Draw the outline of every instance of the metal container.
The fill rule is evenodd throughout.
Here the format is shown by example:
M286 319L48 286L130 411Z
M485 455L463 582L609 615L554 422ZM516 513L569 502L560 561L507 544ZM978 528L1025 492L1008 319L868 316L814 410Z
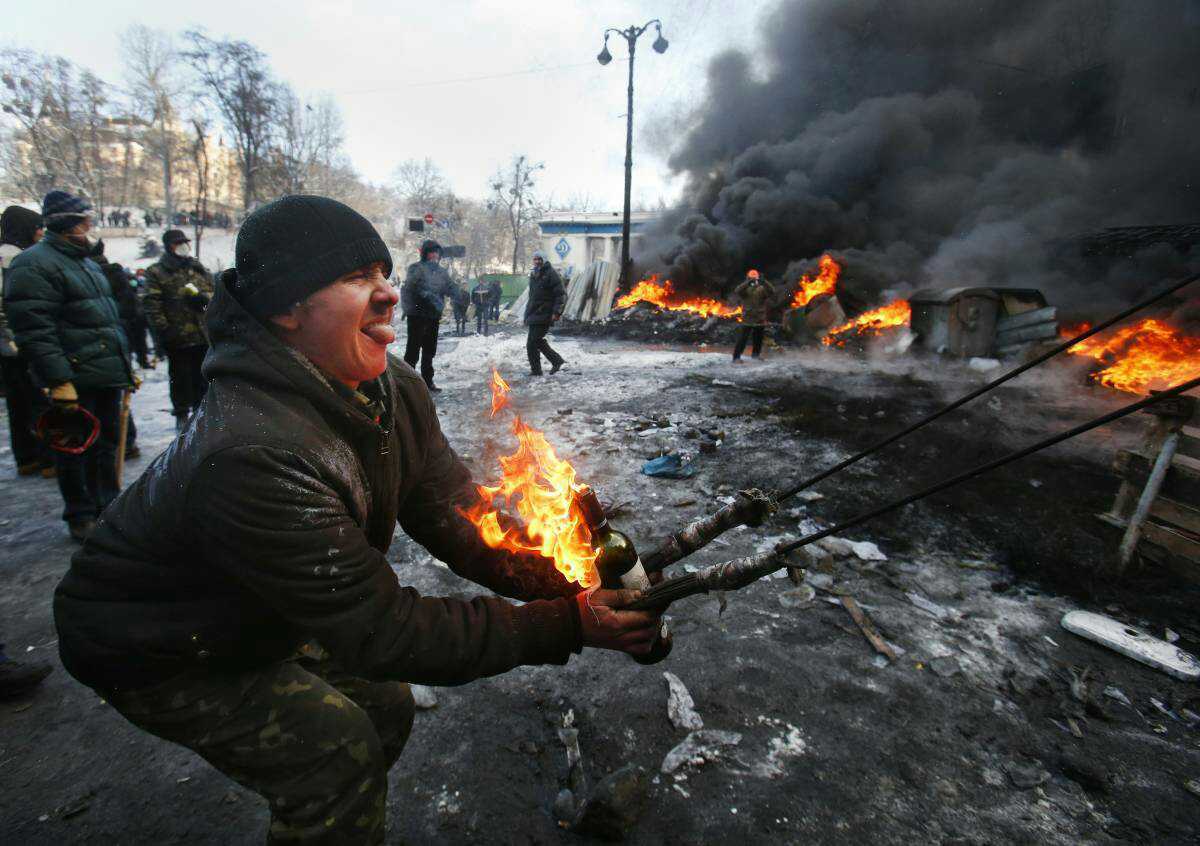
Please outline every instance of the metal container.
M1001 306L1001 298L992 288L923 289L909 297L912 309L911 330L919 336L917 342L923 349L961 357L986 357L993 353L997 321Z

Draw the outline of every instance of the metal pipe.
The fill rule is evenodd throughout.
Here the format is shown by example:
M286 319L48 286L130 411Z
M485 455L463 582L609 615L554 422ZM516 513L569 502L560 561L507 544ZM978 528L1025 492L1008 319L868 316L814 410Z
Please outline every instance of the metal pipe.
M1179 432L1171 432L1164 441L1135 509L1129 521L1119 549L1119 565L1121 574L1128 567L1141 536L1141 528L1160 490L1173 459L1180 439Z

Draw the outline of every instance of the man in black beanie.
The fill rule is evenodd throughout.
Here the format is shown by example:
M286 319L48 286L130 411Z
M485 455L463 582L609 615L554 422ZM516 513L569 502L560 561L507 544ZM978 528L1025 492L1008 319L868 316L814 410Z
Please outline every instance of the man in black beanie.
M454 286L445 269L440 266L441 247L435 240L426 240L421 244L419 261L409 265L401 293L401 306L406 319L408 334L404 359L411 367L416 368L420 357L420 373L430 390L436 392L441 390L434 383L434 371L433 360L436 355L439 325L447 296L454 296Z
M208 342L203 329L203 315L212 294L211 276L201 263L190 255L190 241L182 230L170 229L165 232L162 239L165 251L162 257L145 271L145 289L142 300L147 321L168 360L169 390L177 430L182 430L191 414L198 408L207 386L202 371L202 363L208 348Z
M222 273L206 318L212 345L204 366L211 387L186 430L110 508L56 590L54 607L63 666L138 727L194 750L210 763L270 802L269 843L383 843L388 771L407 741L415 709L407 682L452 686L529 664L562 664L586 645L644 654L659 630L653 614L614 610L634 598L633 591L579 591L540 556L490 549L460 509L477 498L469 473L442 434L428 389L410 367L387 356L396 291L389 283L391 255L369 221L341 203L321 197L288 196L254 211L238 233L235 269ZM490 595L473 599L425 598L401 584L385 555L396 524L459 575L503 595L526 600L521 606Z

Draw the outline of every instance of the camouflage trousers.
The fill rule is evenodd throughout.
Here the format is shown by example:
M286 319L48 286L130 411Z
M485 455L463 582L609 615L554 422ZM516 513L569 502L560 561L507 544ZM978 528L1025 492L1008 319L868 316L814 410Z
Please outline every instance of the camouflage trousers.
M372 682L340 672L317 648L307 647L303 657L244 672L225 674L192 672L145 690L110 697L112 704L126 719L145 731L191 749L223 773L267 799L271 813L268 844L375 844L384 842L387 772L400 754L410 734L415 708L409 685L398 682Z

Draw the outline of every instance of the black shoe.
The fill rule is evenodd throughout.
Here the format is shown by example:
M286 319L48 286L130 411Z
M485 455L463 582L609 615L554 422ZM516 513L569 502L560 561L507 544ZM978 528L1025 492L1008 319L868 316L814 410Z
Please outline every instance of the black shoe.
M431 382L426 384L430 392L435 393L440 393L443 389L435 385L435 384Z
M539 377L543 376L543 372L539 370L540 371L531 371L531 376L534 377Z
M50 664L42 662L23 662L11 660L0 662L0 699L6 699L23 695L37 686L52 672L53 668Z
M740 357L734 357L731 362L737 364L744 363Z
M30 476L39 473L43 466L37 461L33 461L18 465L17 470L18 476Z
M126 447L125 458L128 459L134 459L139 457L141 453L140 448L136 445L131 445Z
M550 372L551 375L555 374L561 370L565 366L565 361L561 360L552 365Z
M82 543L86 541L95 528L96 522L90 518L69 523L69 531L71 538L77 542Z

